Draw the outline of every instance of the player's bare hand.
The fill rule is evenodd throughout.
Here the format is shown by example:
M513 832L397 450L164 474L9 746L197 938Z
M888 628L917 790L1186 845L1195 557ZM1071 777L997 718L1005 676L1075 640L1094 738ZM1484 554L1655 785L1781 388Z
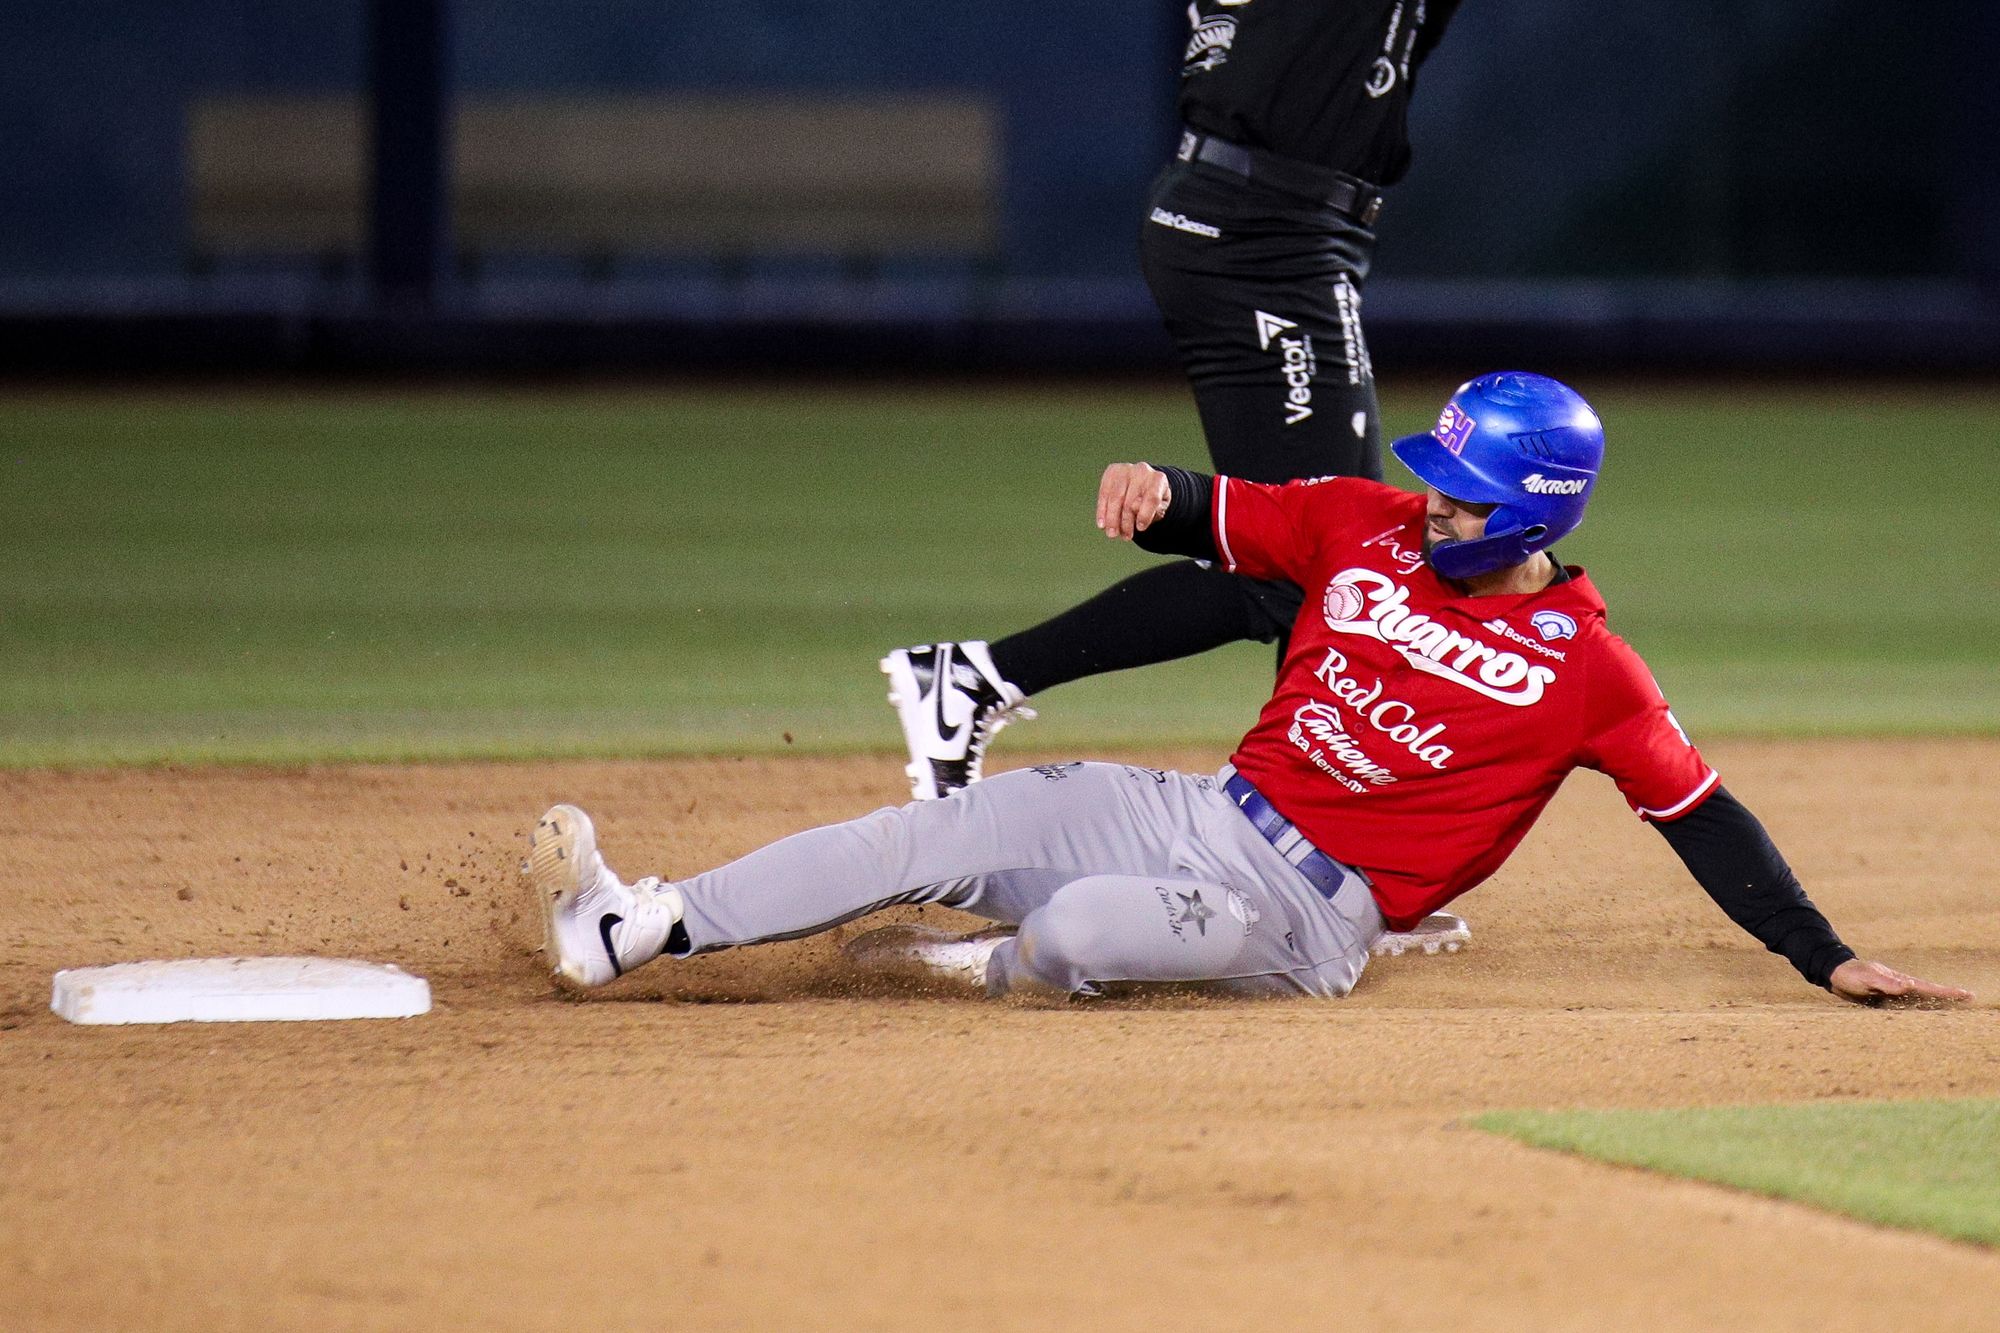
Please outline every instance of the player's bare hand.
M1166 475L1144 462L1134 463L1115 463L1107 467L1101 480L1096 509L1096 525L1110 539L1129 540L1165 515L1172 499Z
M1856 958L1843 963L1830 975L1830 987L1834 994L1857 1003L1872 1004L1890 1000L1923 1002L1936 1001L1964 1001L1973 998L1970 991L1909 976L1880 963Z

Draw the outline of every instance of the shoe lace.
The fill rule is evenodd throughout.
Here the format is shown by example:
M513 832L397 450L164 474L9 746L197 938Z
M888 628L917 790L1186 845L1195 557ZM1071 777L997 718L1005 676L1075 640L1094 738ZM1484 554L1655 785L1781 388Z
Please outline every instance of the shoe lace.
M661 900L661 893L667 886L660 876L654 875L644 877L627 886L635 899L636 916L650 920L659 912L667 910L667 904Z
M1038 715L1034 708L1023 703L1012 705L995 705L984 711L975 722L975 731L981 741L988 740L1010 722L1017 720L1034 720Z
M1037 716L1036 711L1024 703L1009 705L996 702L975 713L972 742L968 756L969 776L975 781L981 776L985 751L995 735L1010 722L1018 720L1034 720Z

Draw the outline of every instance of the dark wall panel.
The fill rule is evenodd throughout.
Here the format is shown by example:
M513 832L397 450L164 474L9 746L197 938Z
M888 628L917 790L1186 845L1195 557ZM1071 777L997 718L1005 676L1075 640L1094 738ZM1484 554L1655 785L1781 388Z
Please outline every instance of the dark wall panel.
M1670 6L1606 6L1590 0L1468 1L1424 78L1415 113L1416 168L1390 204L1380 271L1387 277L1948 277L1984 268L1995 171L1967 156L1994 104L1972 29L1990 34L1994 21L1965 0L1911 8L1843 0L1690 0ZM918 92L968 94L996 107L1001 127L998 270L1013 276L1132 280L1139 198L1172 136L1172 64L1186 20L1175 0L1098 0L1083 6L779 0L697 5L678 0L457 0L455 82L467 96ZM223 95L354 94L365 74L365 19L362 1L164 0L145 5L76 0L0 6L0 280L172 276L189 272L186 110L194 99Z

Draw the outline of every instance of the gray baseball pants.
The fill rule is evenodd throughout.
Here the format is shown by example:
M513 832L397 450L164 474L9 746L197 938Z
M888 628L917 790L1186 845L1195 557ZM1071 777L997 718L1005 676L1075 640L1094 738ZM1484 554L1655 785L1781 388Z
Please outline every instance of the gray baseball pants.
M1238 995L1342 997L1354 986L1385 924L1362 877L1351 869L1331 901L1261 836L1222 790L1221 779L1108 763L1067 763L1003 773L938 801L912 803L790 836L717 869L675 883L685 899L686 954L806 936L893 905L938 903L1020 928L994 952L987 974L988 992L1031 991L1095 994L1104 982L1206 983Z

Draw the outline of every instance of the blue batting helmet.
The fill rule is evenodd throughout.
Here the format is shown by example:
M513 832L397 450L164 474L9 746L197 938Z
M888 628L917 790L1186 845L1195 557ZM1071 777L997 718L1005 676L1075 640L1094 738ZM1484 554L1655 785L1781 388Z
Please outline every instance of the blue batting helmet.
M1435 543L1430 555L1431 566L1445 578L1465 579L1516 564L1554 544L1580 524L1602 461L1604 440L1600 419L1580 395L1557 380L1527 372L1508 371L1485 374L1459 387L1430 433L1397 438L1390 448L1422 481L1455 500L1496 505L1480 539Z

